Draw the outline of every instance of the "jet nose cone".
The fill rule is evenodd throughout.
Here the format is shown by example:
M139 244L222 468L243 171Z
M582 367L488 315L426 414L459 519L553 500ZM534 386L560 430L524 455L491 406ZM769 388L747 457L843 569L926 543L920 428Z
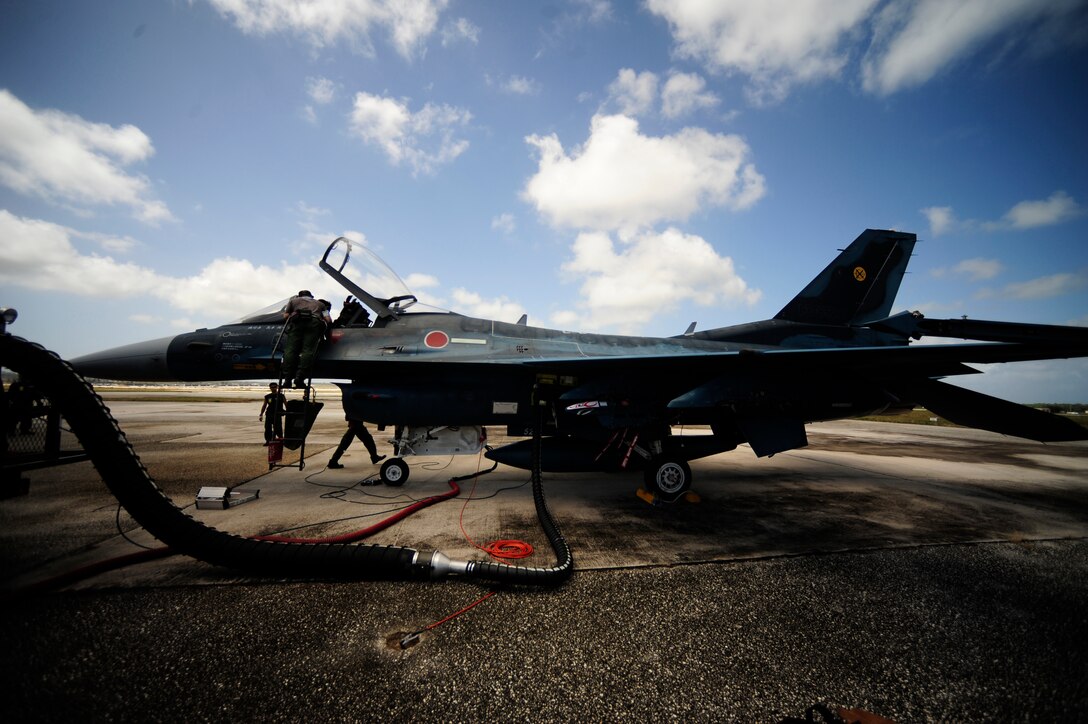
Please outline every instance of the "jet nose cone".
M82 356L70 361L73 367L81 374L87 377L129 381L169 381L174 379L167 366L167 352L173 337L165 337L159 339L130 344Z

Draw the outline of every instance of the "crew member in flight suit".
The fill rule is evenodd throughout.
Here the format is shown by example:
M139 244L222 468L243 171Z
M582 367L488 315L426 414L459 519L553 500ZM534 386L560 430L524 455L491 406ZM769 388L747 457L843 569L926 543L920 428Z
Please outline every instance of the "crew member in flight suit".
M286 407L286 399L276 383L269 383L270 392L264 396L264 401L258 419L264 421L264 433L266 445L274 439L283 437L282 422ZM267 411L267 419L264 417Z
M290 299L283 312L284 318L287 322L286 339L284 346L283 369L284 388L292 388L292 379L295 388L304 388L309 377L313 359L329 320L328 309L307 290L301 290L298 294Z
M345 467L338 461L356 436L362 442L370 454L372 464L376 464L387 457L377 453L375 442L362 420L347 418L348 428L326 467L333 469L337 469Z

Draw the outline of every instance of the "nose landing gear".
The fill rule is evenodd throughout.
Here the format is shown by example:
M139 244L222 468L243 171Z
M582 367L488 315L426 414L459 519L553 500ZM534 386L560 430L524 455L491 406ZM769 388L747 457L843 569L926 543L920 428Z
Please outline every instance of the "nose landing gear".
M382 465L379 472L380 478L384 484L394 487L400 487L406 482L409 476L409 466L403 459L397 458L386 460Z

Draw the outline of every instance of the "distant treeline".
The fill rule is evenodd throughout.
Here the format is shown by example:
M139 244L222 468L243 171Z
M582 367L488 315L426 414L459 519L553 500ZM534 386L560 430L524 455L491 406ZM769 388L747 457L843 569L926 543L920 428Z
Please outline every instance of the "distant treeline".
M1088 409L1088 403L1032 403L1031 407L1042 409L1057 413L1071 413L1084 414Z

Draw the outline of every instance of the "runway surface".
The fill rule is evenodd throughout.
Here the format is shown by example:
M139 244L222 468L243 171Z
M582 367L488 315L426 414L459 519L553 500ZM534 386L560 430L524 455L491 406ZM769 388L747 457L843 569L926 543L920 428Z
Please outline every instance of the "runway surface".
M5 680L13 684L2 708L11 720L101 719L202 720L605 720L778 721L818 702L864 709L897 721L1058 720L1086 710L1088 683L1088 444L1043 445L964 429L850 421L809 426L810 446L760 460L746 447L692 463L699 501L652 507L636 496L640 475L547 474L544 490L576 559L573 580L557 590L504 589L404 650L387 643L455 612L489 592L470 583L345 583L268 580L178 556L106 573L48 593L20 593L26 586L89 563L138 550L116 528L137 544L157 545L122 514L88 463L33 472L29 497L0 502L0 542L5 560ZM409 482L401 489L368 484L376 471L358 442L343 459L343 470L323 469L344 425L337 402L328 404L308 442L307 466L267 472L256 398L253 402L203 402L109 402L150 472L180 507L191 503L201 486L244 484L260 490L260 499L226 510L187 510L217 528L248 535L286 531L308 537L336 535L362 528L416 499L447 491L449 478L492 465L475 457L413 458ZM501 466L449 499L367 540L443 552L454 558L483 558L472 544L514 538L535 546L529 565L548 566L555 560L537 524L525 472Z

